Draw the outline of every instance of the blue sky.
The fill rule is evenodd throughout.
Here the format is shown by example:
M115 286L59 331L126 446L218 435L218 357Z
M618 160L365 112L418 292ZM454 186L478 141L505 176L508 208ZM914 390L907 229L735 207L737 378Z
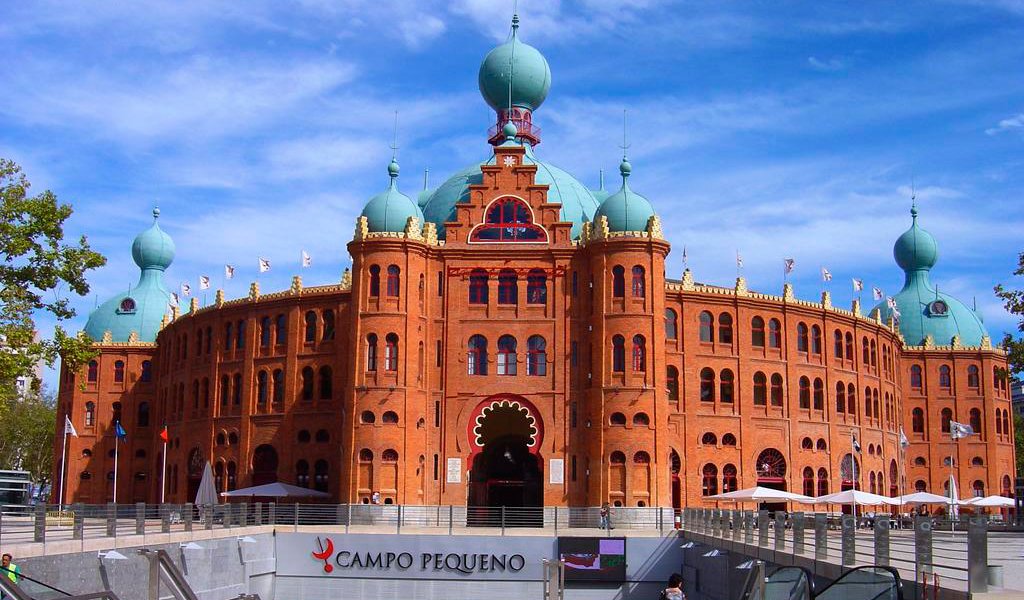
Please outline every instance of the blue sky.
M674 248L668 274L679 276L684 243L697 280L730 286L736 274L734 252L741 251L750 288L780 293L783 257L796 258L796 295L816 300L821 290L820 266L831 269L834 303L849 305L852 276L894 294L903 280L892 258L892 242L908 226L911 182L915 182L922 223L939 240L940 260L932 275L943 290L978 305L994 338L1016 326L990 291L995 283L1009 280L1022 244L1024 174L1024 4L1021 0L833 3L789 2L661 2L654 0L519 0L522 39L543 51L553 69L553 90L534 118L544 131L538 154L596 188L599 168L616 188L622 109L628 109L632 187L652 199ZM77 300L79 330L93 305L138 279L129 246L159 203L162 227L174 237L179 252L165 279L170 289L209 273L217 285L225 262L239 267L227 296L246 294L260 254L273 260L273 271L260 277L261 290L283 289L300 269L307 285L335 282L349 261L345 248L365 200L385 187L394 109L400 110L400 186L410 193L422 188L422 171L429 167L432 184L488 153L484 134L494 119L475 86L482 56L507 35L511 1L364 0L99 2L41 0L8 5L0 29L4 92L0 97L0 155L18 161L38 189L50 188L76 208L67 233L85 233L110 264L90 276L94 297ZM314 268L299 269L300 250L312 253Z

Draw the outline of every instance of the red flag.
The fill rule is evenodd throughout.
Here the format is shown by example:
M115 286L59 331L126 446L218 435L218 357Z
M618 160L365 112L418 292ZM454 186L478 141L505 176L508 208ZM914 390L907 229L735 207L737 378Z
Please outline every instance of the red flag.
M164 425L159 435L163 442L165 443L169 442L169 439L168 430L166 425Z

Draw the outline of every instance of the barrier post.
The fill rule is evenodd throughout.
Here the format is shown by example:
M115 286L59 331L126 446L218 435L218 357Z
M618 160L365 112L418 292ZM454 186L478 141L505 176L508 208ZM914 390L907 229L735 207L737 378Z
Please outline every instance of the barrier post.
M827 559L828 555L827 540L827 516L822 513L815 513L814 518L815 548L815 560L823 561Z
M106 509L106 529L107 537L116 537L117 526L116 519L116 504L112 503L108 503Z
M190 533L193 529L194 515L193 503L187 503L183 505L182 512L182 519L185 531Z
M845 566L851 566L855 564L856 558L856 541L855 537L856 531L856 518L851 515L843 515L841 519L841 564Z
M46 534L46 507L45 503L35 505L34 524L34 542L45 542Z
M749 545L753 545L753 513L750 511L743 511L744 542Z
M988 578L987 525L985 517L980 515L974 515L969 520L968 526L967 549L968 583L968 594L984 593L988 592Z
M792 514L793 540L793 555L802 555L804 551L804 528L805 524L804 519L804 513L800 512L797 512Z
M277 525L276 516L276 502L270 502L268 506L268 520L270 525Z
M768 540L768 510L761 510L757 512L758 538L758 546L767 546Z
M254 525L260 526L264 523L262 521L263 517L263 512L262 510L263 506L263 502L255 502L254 505Z
M403 514L403 509L402 505L398 505L397 510L397 518L396 533L399 534L401 533L402 518Z
M170 506L166 504L158 504L159 510L159 514L161 521L161 533L170 533Z
M915 562L915 580L921 581L924 574L933 572L932 551L932 519L927 516L917 515L914 520Z
M135 503L135 531L136 535L144 535L145 531L145 511L146 507L145 503Z
M875 517L874 526L874 541L875 563L881 566L888 566L890 563L890 519L888 515L880 515Z
M74 515L74 519L72 539L81 540L84 538L84 505L79 503L71 505L71 509Z
M786 516L784 511L775 511L775 525L774 548L777 552L783 550L785 546L785 526Z
M732 525L732 536L733 540L738 542L741 538L742 518L743 512L735 509L731 511Z
M448 518L449 523L448 532L449 535L452 535L453 531L453 505L449 505Z
M248 503L243 503L238 505L239 517L239 525L243 527L248 525Z

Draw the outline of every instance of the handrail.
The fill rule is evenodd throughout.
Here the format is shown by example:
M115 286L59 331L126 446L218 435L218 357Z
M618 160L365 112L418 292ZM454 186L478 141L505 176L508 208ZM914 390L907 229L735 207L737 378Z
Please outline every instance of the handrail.
M198 598L180 571L165 550L143 549L137 551L149 559L151 568L150 575L150 600L158 600L159 592L152 579L154 573L152 569L155 565L158 570L157 575L158 579L162 574L168 581L177 600L198 600Z
M114 591L108 590L76 595L73 595L65 591L28 576L18 573L19 579L29 581L64 595L64 600L120 600ZM35 600L22 587L13 581L6 575L10 570L0 566L0 572L6 572L0 576L0 591L3 591L6 596L18 600Z
M17 578L32 582L69 597L73 595L72 594L43 582L18 572ZM7 576L11 571L10 569L0 566L0 584L7 582L20 588ZM0 589L4 586L0 585Z

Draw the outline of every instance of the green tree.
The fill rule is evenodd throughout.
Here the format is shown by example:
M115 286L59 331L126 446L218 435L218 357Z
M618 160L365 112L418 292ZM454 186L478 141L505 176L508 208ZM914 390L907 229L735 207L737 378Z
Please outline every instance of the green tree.
M1005 309L1012 314L1018 316L1018 331L1024 333L1024 290L1007 289L1000 283L994 289L997 296L1003 300ZM1000 375L1007 377L1024 373L1024 340L1016 338L1010 334L1006 334L1002 344L1008 355L1008 372ZM1014 412L1014 420L1017 476L1024 476L1024 418ZM1014 276L1024 276L1024 251L1018 256L1018 266L1014 272Z
M52 481L52 466L55 429L55 400L52 394L44 390L21 396L11 396L3 399L0 408L0 469L20 469L32 472L33 480L39 483Z
M1024 476L1024 417L1014 412L1015 450L1017 476Z
M90 340L68 335L59 323L73 317L76 313L62 294L66 291L81 296L88 293L87 272L105 264L106 259L90 248L84 235L75 244L64 241L64 223L73 213L71 205L59 203L56 196L49 191L29 196L30 184L18 165L0 157L0 276L0 342L4 351L0 352L0 398L11 398L16 377L30 375L41 361L51 366L59 356L69 368L76 368L93 355ZM51 338L39 336L34 317L41 313L49 313L59 322Z

